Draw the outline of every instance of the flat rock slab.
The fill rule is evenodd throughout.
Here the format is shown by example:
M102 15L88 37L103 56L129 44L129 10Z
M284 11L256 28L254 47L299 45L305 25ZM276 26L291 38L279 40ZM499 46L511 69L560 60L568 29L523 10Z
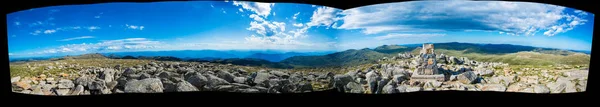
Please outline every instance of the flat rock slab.
M412 75L410 79L410 80L425 81L429 81L433 80L442 82L445 81L445 76L440 74L441 75Z

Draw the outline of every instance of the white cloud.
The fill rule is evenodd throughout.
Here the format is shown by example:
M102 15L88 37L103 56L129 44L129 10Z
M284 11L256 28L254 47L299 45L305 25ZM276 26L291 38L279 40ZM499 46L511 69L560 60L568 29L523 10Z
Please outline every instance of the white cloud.
M100 18L100 16L94 16L94 18Z
M33 35L37 35L43 32L39 31L41 30L36 30L33 32L29 34Z
M292 19L296 20L294 19L297 19L297 16L301 13L299 12L295 14L294 14L292 18Z
M215 8L214 7L211 3L210 7L211 5L211 8Z
M490 31L503 32L510 35L534 35L536 32L545 31L545 35L550 36L559 33L567 31L587 20L581 18L584 14L578 16L568 15L562 11L566 8L564 7L537 3L517 2L491 1L410 1L412 2L393 3L374 5L344 10L340 21L344 23L335 28L342 29L360 29L366 34L405 32L447 31L467 31L471 30L478 31ZM560 26L565 23L572 26ZM560 21L564 19L571 21Z
M15 54L12 53L8 53L10 57L11 56Z
M293 24L293 26L298 27L302 27L304 25L301 23L295 23L297 24Z
M336 14L340 11L334 8L326 7L319 7L321 8L316 8L318 9L314 11L312 17L311 16L311 21L306 24L308 26L325 26L329 27L331 25L336 21L340 19L336 17Z
M14 22L15 25L19 26L20 24L20 22Z
M91 31L98 29L100 29L100 27L95 26L91 26L87 28Z
M242 8L248 10L252 11L261 16L266 17L270 14L271 8L273 5L274 7L274 3L269 3L253 2L237 1L233 1L233 5L238 6L242 6Z
M228 0L224 0L224 2L230 2Z
M56 30L50 29L51 30L46 30L42 33L47 34L51 34L56 32Z
M142 30L146 27L142 26L132 25L126 24L125 26L129 29L140 30Z
M58 40L56 41L68 41L82 39L95 38L92 36L80 36L82 37L77 37L64 39Z
M239 8L238 10L241 12L244 12L243 9Z
M272 22L272 25L273 23L276 27L277 25L277 29L278 27L281 31L282 32L286 31L285 30L285 23L283 22Z
M52 48L45 49L38 52L35 54L46 54L67 53L73 52L80 53L103 52L112 52L117 50L120 51L141 51L151 49L161 48L164 43L158 41L154 41L144 38L125 38L127 39L110 40L106 40L96 43L92 43L88 44L84 43L78 44L72 44L64 45ZM89 38L87 37L79 37L82 38Z
M256 21L261 22L266 21L264 19L259 16L255 14L250 14L252 15L248 16Z
M390 33L392 34L388 34L384 36L379 36L375 37L376 40L380 40L397 39L408 38L419 37L424 38L431 37L444 36L447 34L404 34L394 33Z
M226 14L226 11L225 10L221 11Z

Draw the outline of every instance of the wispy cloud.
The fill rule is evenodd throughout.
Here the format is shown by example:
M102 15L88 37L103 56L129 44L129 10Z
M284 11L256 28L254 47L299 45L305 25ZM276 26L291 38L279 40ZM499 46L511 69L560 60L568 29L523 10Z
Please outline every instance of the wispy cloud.
M18 26L21 25L20 22L14 22L14 24Z
M83 53L100 52L104 52L127 51L137 51L162 47L163 43L158 41L155 41L144 38L125 38L127 39L108 40L104 40L100 42L96 43L91 43L71 44L48 48L41 50L37 50L36 52L32 52L33 54L42 55L47 54L70 53ZM76 39L87 38L91 38L89 37L79 37ZM75 40L74 38L70 38L68 39Z
M299 12L295 14L294 14L292 18L292 19L296 20L294 19L297 19L297 16L301 13Z
M340 12L340 10L334 8L326 7L321 7L317 8L313 13L313 14L311 18L311 21L306 24L308 26L326 26L328 27L335 23L335 22L341 18L336 18L336 14Z
M81 36L81 37L67 38L68 39L56 40L59 41L67 41L76 40L83 39L96 38L92 36Z
M265 17L269 16L271 11L271 7L274 6L274 3L267 3L253 2L237 1L233 1L233 4L236 6L242 6L243 9L249 10L254 12L258 15Z
M126 27L129 29L140 30L142 30L146 27L142 26L132 25L126 24Z
M87 28L91 31L98 29L100 29L100 27L95 26L91 26Z
M295 23L297 24L293 24L293 26L298 27L302 27L304 25L301 23Z
M534 35L538 32L544 32L544 35L550 36L570 30L576 26L588 22L580 17L585 17L585 14L570 15L564 12L565 7L547 4L520 2L490 1L483 2L477 1L410 1L412 2L392 3L375 5L345 10L338 14L342 15L340 21L344 23L336 28L349 30L354 29L363 30L363 34L372 34L402 32L408 32L421 31L425 32L434 31L459 31L476 30L485 31L504 32L509 35Z
M42 33L47 34L51 34L56 32L56 30L52 29L48 30L46 30Z
M374 38L377 40L385 40L392 39L409 38L416 38L414 37L424 38L433 37L444 36L447 34L404 34L394 33L390 33L392 34L388 34L384 36L378 36Z

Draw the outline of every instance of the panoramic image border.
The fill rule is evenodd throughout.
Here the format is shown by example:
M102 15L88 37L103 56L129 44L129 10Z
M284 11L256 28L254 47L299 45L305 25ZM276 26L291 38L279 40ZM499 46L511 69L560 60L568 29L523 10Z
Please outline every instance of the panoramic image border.
M10 73L13 92L38 95L88 95L122 93L151 93L205 91L216 91L246 93L301 93L331 90L348 93L375 94L388 94L423 91L481 91L535 93L570 93L585 92L590 64L594 14L566 7L539 3L492 1L414 1L371 5L344 10L324 6L290 3L270 3L235 1L192 1L188 2L116 3L43 7L7 14ZM208 15L221 17L202 17Z

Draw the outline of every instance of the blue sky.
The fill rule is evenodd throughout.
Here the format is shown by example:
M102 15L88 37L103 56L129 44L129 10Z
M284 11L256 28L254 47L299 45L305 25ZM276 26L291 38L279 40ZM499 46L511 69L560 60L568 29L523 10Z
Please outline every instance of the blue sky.
M424 1L402 2L374 5L345 10L307 4L242 2L232 1L196 1L192 2L118 3L105 3L99 4L55 6L31 9L13 13L7 15L9 52L10 57L18 57L79 54L97 52L118 52L172 50L200 50L204 49L221 50L273 50L303 52L328 51L338 51L350 49L370 48L386 44L408 44L430 42L458 42L479 43L512 44L565 49L590 50L594 15L586 12L558 6L535 3L484 1Z

